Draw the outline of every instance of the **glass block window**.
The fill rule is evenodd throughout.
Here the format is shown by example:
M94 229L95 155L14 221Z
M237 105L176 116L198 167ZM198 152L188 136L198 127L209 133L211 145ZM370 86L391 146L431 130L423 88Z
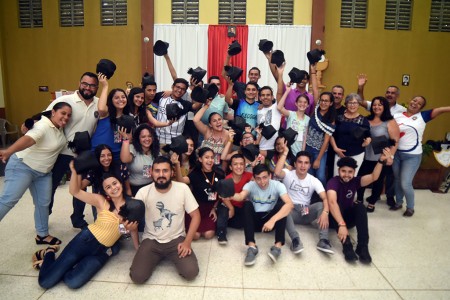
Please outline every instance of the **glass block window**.
M219 24L246 24L246 0L219 0Z

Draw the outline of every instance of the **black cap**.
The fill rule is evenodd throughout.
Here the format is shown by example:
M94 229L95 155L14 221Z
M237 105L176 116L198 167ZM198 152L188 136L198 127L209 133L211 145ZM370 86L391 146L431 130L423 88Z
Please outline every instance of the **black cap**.
M284 62L285 62L284 54L281 50L277 50L273 52L271 58L271 63L276 65L277 67L281 67Z
M215 188L217 192L218 195L222 198L226 198L234 196L234 191L235 193L234 186L234 182L232 178L227 178L229 179L224 179L220 180L215 184Z
M242 75L243 71L243 70L237 67L231 66L225 66L224 68L228 77L230 78L232 82L234 82Z
M189 74L199 82L202 81L202 80L206 74L206 70L205 70L200 67L198 67L194 69L193 68L189 68L187 73Z
M290 82L293 83L300 83L304 78L305 77L301 78L301 73L302 73L298 68L294 67L293 67L291 71L288 74L288 75L290 78Z
M297 138L298 132L293 129L290 127L289 127L281 133L280 134L286 139L287 143L289 146L293 144Z
M242 155L250 161L252 162L256 159L259 154L259 149L256 145L252 144L250 144L242 148L241 149Z
M239 44L237 40L235 40L229 45L228 49L228 53L231 57L232 56L236 55L240 53L242 49L241 45Z
M208 90L208 100L209 98L214 99L216 97L219 91L219 89L217 85L215 84L206 84L205 83L204 88Z
M324 50L317 49L313 49L315 50L312 50L307 53L307 57L311 65L313 65L317 63L317 62L321 60L323 54L324 56L325 52Z
M77 173L80 174L99 167L100 165L93 152L89 150L87 150L82 152L75 158L74 159L74 167Z
M155 79L154 75L150 74L147 72L143 75L141 83L142 87L143 87L149 84L155 83Z
M126 129L126 133L130 133L135 126L134 118L132 116L128 115L122 115L122 116L116 119L117 120L117 124L119 127L123 127Z
M156 41L153 47L153 51L155 55L160 56L162 56L168 53L167 49L169 48L169 43L159 40L157 41Z
M263 137L267 140L270 140L277 132L277 131L272 125L268 125L266 126L262 124L260 126L262 129L261 133Z
M191 99L197 102L202 103L206 103L206 101L208 98L209 91L206 89L201 87L201 86L197 86L192 90L191 95Z
M104 74L109 80L112 77L116 69L116 65L111 60L105 59L101 59L98 63L96 69L96 74L100 73Z
M241 133L245 130L246 124L246 123L245 119L240 116L235 116L233 120L228 122L228 123L233 130L237 132L241 132Z
M75 133L73 141L72 141L68 143L68 147L75 153L79 154L84 151L89 150L91 150L91 139L89 134L87 130L82 132L77 132Z
M178 105L177 103L170 103L165 106L167 118L168 120L177 119L181 116L181 112L182 110Z
M121 206L118 214L130 222L139 222L144 221L145 217L145 205L143 201L136 199L131 199Z
M266 39L261 39L258 46L260 51L264 52L262 53L267 53L271 51L273 47L273 42Z
M188 150L188 145L184 136L181 135L176 137L171 138L171 144L163 147L163 150L168 153L168 152L172 151L180 155L187 152Z

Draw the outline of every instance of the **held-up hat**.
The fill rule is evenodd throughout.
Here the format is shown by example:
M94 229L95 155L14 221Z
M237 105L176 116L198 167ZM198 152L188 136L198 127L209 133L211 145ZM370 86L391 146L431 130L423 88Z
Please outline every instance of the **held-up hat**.
M140 222L144 220L145 216L145 205L143 201L137 199L133 199L129 201L128 201L123 205L121 206L118 214L130 222Z
M206 89L201 87L201 86L197 86L192 90L191 95L192 100L193 100L200 103L206 103L206 101L208 98L209 91Z
M219 197L224 198L228 198L234 196L234 182L232 178L227 178L229 179L224 179L220 180L216 183L215 188Z
M233 120L228 122L228 123L230 126L234 131L242 133L245 129L246 125L246 123L245 119L240 116L235 116Z
M109 80L112 77L116 69L116 65L111 60L105 59L101 59L98 63L96 69L96 74L100 73L104 74Z
M154 54L158 56L163 56L167 54L168 53L167 49L169 48L169 43L159 40L155 42L153 49Z
M267 126L262 123L261 123L259 127L262 129L261 133L263 137L267 140L270 140L277 132L277 130L271 125L267 125Z
M74 167L77 173L80 174L99 167L100 165L93 152L89 150L87 150L82 152L75 158L74 159Z
M132 130L135 126L134 118L132 116L128 115L122 115L121 117L117 118L117 124L119 127L123 127L126 129L126 133L131 133Z
M189 68L187 72L188 74L193 75L191 76L199 82L202 81L202 80L206 74L206 70L205 70L200 67L198 67L194 69L193 68Z
M73 141L69 142L68 144L68 148L69 148L75 153L79 154L84 151L89 150L91 150L91 140L88 131L84 131L82 132L77 132L75 133Z
M240 53L242 49L241 46L237 40L235 40L229 45L228 49L228 53L230 56L234 56Z
M290 82L293 83L299 83L303 80L304 76L301 78L302 73L298 68L294 67L293 67L291 71L288 74L288 75L290 78Z
M369 128L366 128L358 126L352 132L353 137L357 140L362 140L368 136Z
M259 149L256 145L252 144L250 144L242 148L241 149L242 155L250 161L252 162L256 159L259 154Z
M177 103L169 103L171 104L167 104L165 108L166 108L166 112L167 118L168 120L177 119L181 116L181 112L182 110L178 105Z
M205 83L204 88L208 90L208 97L206 98L210 99L208 98L214 99L217 95L219 91L219 89L217 85L215 84L206 84Z
M264 52L262 53L267 53L271 51L273 47L273 42L266 39L261 39L258 46L260 51Z
M389 139L387 137L383 136L376 136L371 138L371 144L375 155L376 154L380 154L382 153L384 148L387 148L395 145L396 144L395 140Z
M187 152L188 150L188 145L184 136L180 135L181 136L173 137L171 139L171 144L167 145L163 147L163 150L168 153L168 152L172 151L180 155Z
M284 54L281 50L277 50L273 52L271 58L271 63L276 65L277 67L281 67L284 62L285 62Z
M224 68L228 77L230 78L232 82L234 82L242 75L243 71L243 70L237 67L231 66L225 66Z
M312 50L307 53L307 57L311 65L313 65L315 64L322 59L322 55L326 54L324 50L317 49L313 49L315 50Z
M284 137L287 142L288 147L289 146L292 145L295 141L297 137L298 133L298 132L293 129L290 126L289 128L285 130L281 133L280 134Z
M147 72L145 73L143 74L145 75L143 75L141 84L142 86L143 87L149 84L154 83L155 83L155 79L154 75L150 74Z

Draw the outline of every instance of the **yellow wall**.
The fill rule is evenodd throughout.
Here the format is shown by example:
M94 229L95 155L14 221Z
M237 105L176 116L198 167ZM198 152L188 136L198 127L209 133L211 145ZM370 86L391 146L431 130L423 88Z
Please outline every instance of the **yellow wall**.
M428 101L427 108L449 105L448 86L448 69L450 65L450 33L437 32L428 32L428 26L431 0L414 1L412 24L412 31L404 31L384 30L385 1L369 1L368 29L352 29L340 28L340 12L340 1L326 1L325 46L327 56L330 61L329 68L325 71L323 81L329 88L335 84L341 84L346 88L345 93L355 92L357 86L356 77L358 73L366 73L368 77L365 93L366 99L379 95L384 95L385 90L388 85L399 85L401 92L399 103L408 102L414 94L424 95ZM450 115L442 116L428 124L425 132L424 141L428 139L444 139L445 133L450 131L449 121ZM401 86L402 74L411 74L410 87Z
M84 1L85 17L85 27L59 27L59 15L58 0L50 0L42 1L44 27L28 29L18 27L17 0L0 1L0 26L2 42L2 59L4 80L5 102L7 118L16 124L21 124L24 119L40 111L46 107L51 97L50 93L38 92L38 86L43 85L49 86L50 91L61 88L70 90L77 89L80 75L86 71L95 71L96 63L102 58L112 59L117 64L117 72L111 80L111 86L124 88L126 80L131 80L136 84L140 82L141 51L140 19L140 1L128 1L128 26L100 26L100 8L99 1Z

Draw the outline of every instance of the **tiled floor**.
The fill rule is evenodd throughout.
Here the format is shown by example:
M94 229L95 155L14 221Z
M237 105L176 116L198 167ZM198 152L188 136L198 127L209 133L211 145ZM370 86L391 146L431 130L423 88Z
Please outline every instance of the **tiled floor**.
M125 242L120 254L116 256L86 285L78 290L70 290L63 283L49 290L41 289L37 282L37 272L31 268L31 255L39 248L34 242L33 203L28 191L18 204L0 223L1 252L0 259L0 283L1 299L103 299L216 299L393 299L450 299L450 236L447 231L450 226L450 194L435 194L420 189L416 193L416 214L411 218L404 218L401 211L389 212L384 200L378 203L375 213L369 215L370 239L370 250L374 262L369 265L345 263L336 234L331 233L331 241L336 251L335 255L326 255L316 250L317 234L313 228L298 226L305 248L304 252L296 256L285 246L278 263L273 265L266 253L273 242L273 233L257 234L256 238L260 251L254 267L243 267L243 261L246 248L243 244L243 231L230 230L228 246L219 246L216 240L194 242L193 247L199 260L200 274L194 282L187 282L180 278L171 264L163 262L145 285L139 286L131 283L128 272L134 253L131 242ZM50 219L51 233L63 240L63 247L78 232L71 227L69 217L72 205L67 185L58 188L54 212ZM90 210L86 209L88 222L92 221ZM353 229L350 234L355 237L356 233ZM0 179L0 190L4 180Z

